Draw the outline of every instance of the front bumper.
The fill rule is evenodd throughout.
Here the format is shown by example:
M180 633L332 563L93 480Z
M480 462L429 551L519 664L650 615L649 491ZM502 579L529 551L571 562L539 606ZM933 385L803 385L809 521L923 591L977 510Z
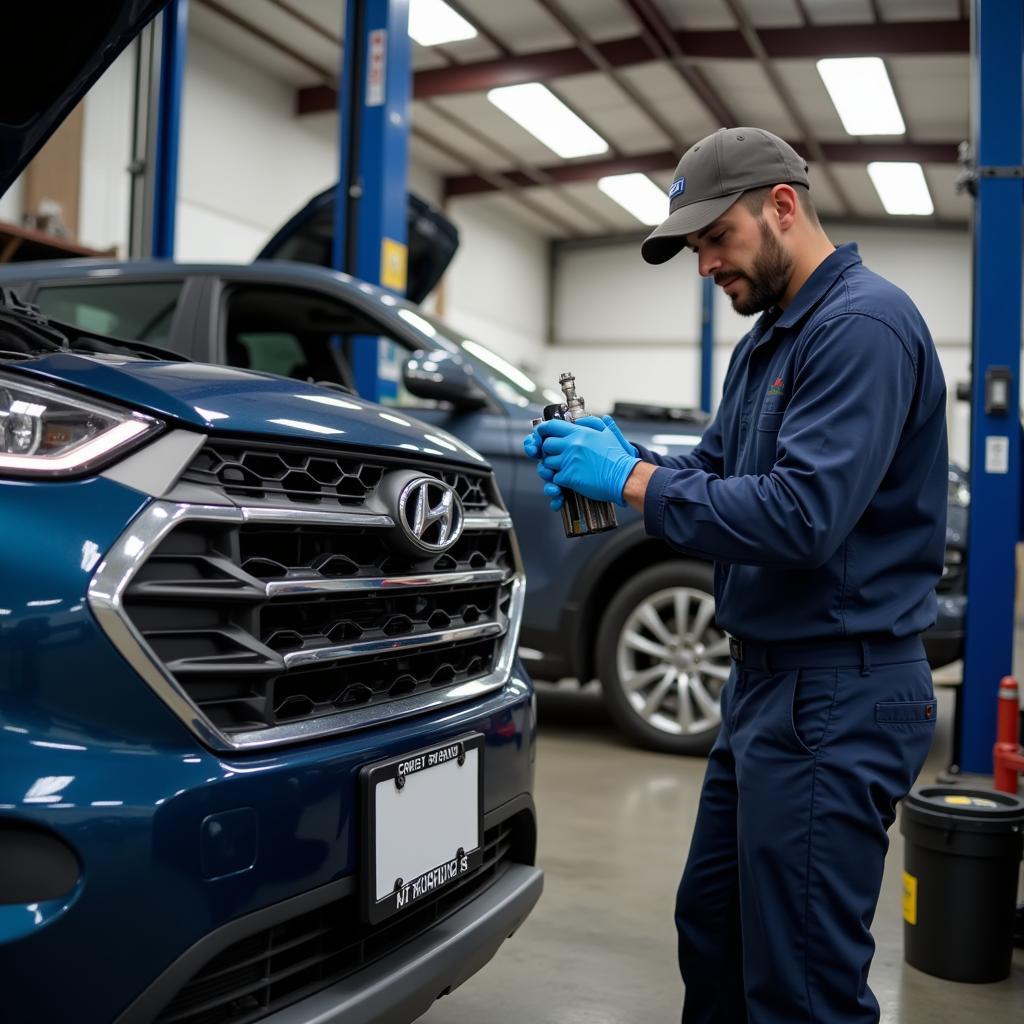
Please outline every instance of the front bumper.
M358 973L262 1019L265 1024L370 1024L384 1020L392 1024L408 1024L424 1014L436 999L453 991L489 961L507 937L519 928L539 899L543 885L542 871L534 867L514 863L482 894L426 932ZM208 936L182 957L121 1016L115 1024L145 1024L153 1019L174 992L188 980L196 965L206 962L241 929L257 930L262 921L240 921ZM272 920L298 913L318 894L308 894L252 917Z

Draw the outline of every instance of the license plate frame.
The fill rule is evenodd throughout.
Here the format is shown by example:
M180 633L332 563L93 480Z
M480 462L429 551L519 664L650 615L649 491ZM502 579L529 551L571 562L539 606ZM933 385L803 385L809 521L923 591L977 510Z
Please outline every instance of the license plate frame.
M364 920L373 925L416 908L431 894L441 891L473 871L483 863L483 769L484 735L471 732L363 767L360 771L363 833L360 911ZM446 840L436 834L425 838L424 848L407 856L395 854L392 849L397 837L416 815L423 817L425 806L445 819L439 826L453 837L451 855L407 879L397 872L394 882L403 881L400 888L383 877L399 858L407 864L427 856ZM457 803L445 802L444 797L457 789ZM409 835L409 841L416 844L417 836Z

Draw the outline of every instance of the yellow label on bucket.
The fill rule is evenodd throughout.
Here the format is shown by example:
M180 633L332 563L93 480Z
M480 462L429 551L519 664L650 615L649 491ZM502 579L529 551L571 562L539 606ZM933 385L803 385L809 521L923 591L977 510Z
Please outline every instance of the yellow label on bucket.
M909 925L917 925L917 878L904 871L902 875L903 881L903 918Z
M962 806L967 806L990 807L994 808L999 806L995 801L987 798L977 797L947 795L943 799L947 805Z

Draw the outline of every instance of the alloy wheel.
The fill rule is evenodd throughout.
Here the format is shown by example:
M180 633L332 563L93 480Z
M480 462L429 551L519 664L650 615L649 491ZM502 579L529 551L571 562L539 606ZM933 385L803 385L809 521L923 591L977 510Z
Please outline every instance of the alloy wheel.
M673 587L652 593L639 602L626 619L620 631L616 651L618 676L625 696L634 712L650 726L673 735L697 735L717 728L721 720L721 692L730 672L728 637L716 628L714 622L715 599L707 592L687 587Z

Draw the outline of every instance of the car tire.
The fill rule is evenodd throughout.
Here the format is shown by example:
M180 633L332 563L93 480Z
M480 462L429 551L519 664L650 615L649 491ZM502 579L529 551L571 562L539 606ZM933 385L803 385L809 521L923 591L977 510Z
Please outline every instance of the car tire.
M647 749L684 755L706 755L717 736L721 719L720 696L731 667L727 636L714 622L713 569L708 565L676 559L643 569L618 590L601 619L596 647L596 666L608 712L626 735Z

